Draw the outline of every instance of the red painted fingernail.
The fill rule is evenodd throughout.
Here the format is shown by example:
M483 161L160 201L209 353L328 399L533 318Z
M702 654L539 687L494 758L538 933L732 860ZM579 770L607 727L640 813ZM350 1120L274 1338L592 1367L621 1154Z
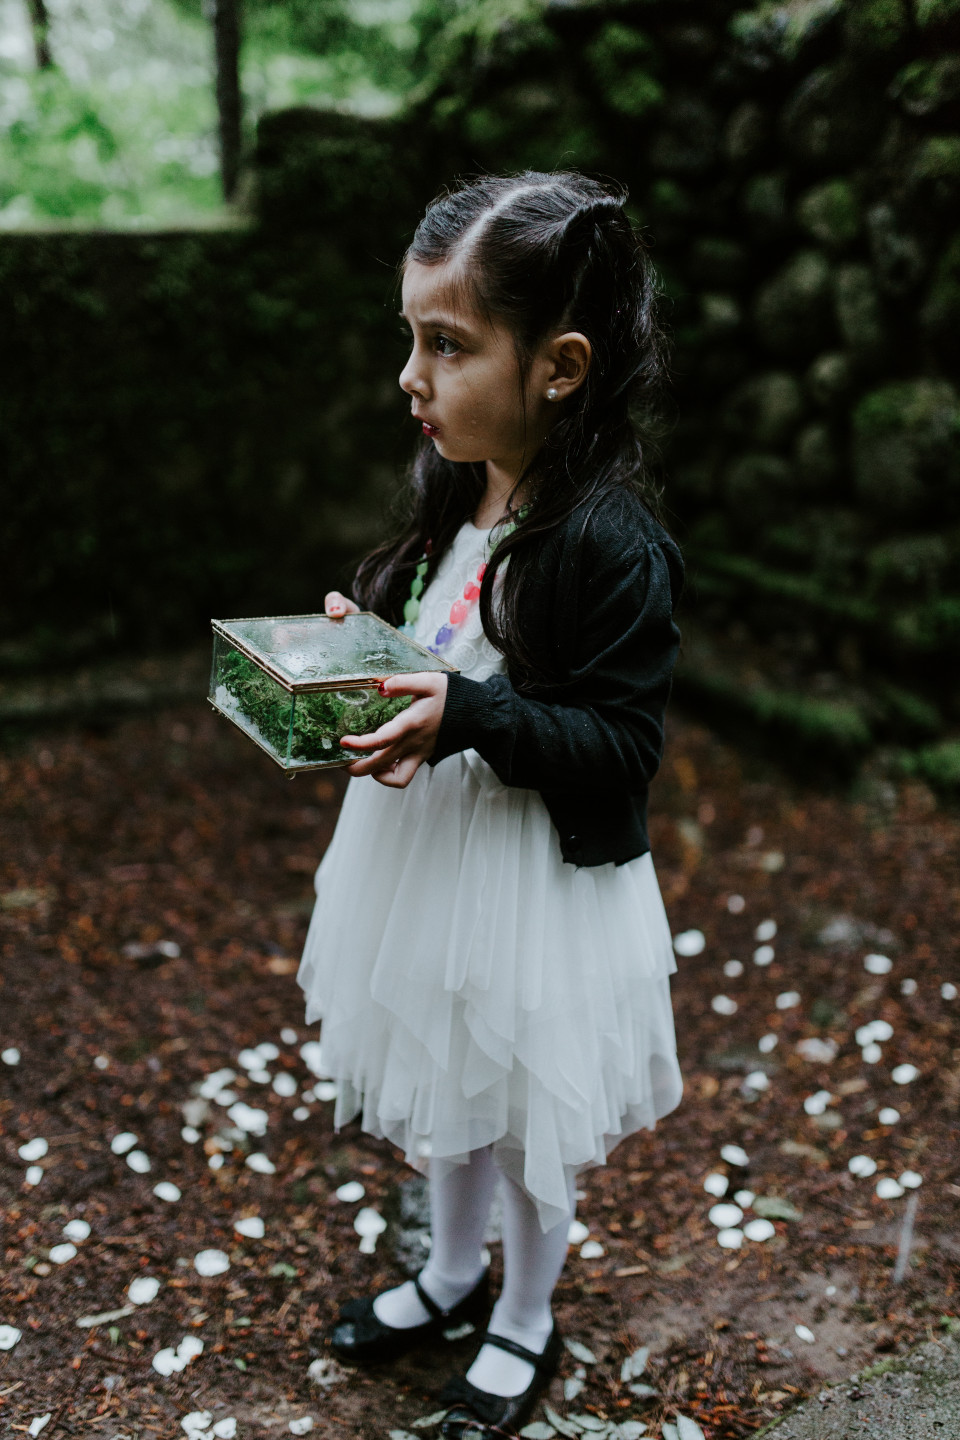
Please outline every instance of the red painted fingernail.
M385 683L384 681L380 681L377 686L379 694L382 696L386 696L387 693Z

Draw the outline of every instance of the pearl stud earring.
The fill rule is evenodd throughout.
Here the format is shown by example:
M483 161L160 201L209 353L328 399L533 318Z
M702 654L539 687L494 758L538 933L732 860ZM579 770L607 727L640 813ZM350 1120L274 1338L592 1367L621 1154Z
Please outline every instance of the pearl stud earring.
M551 401L556 401L559 397L559 391L554 387L549 387L546 392L546 398Z

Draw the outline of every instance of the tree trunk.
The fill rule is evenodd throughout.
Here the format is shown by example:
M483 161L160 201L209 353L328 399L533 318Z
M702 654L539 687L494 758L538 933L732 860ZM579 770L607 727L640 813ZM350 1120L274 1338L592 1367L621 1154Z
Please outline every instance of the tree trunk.
M239 170L241 143L241 97L239 73L240 26L239 19L239 0L214 0L213 19L216 68L216 94L218 110L222 189L225 200L230 201L235 193Z
M31 24L35 50L36 62L38 69L50 69L53 63L49 43L49 19L45 0L28 0Z

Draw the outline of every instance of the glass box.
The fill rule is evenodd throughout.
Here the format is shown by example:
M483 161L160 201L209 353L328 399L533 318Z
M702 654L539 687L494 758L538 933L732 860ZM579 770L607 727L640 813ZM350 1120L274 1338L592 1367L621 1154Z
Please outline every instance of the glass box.
M235 723L287 771L350 765L360 753L348 754L338 745L341 736L371 733L412 703L412 696L383 697L377 689L378 681L392 675L431 671L453 671L457 669L370 611L334 619L322 614L212 621L213 653L209 698L213 707Z

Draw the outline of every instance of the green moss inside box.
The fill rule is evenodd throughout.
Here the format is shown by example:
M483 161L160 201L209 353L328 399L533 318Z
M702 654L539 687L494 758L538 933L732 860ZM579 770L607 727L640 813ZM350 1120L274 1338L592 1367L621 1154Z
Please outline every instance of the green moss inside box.
M214 708L231 720L287 771L343 766L359 757L340 748L340 737L371 733L413 703L411 696L383 697L377 689L378 682L392 675L457 669L374 614L365 611L334 620L325 615L284 616L212 621L213 653L209 699Z

